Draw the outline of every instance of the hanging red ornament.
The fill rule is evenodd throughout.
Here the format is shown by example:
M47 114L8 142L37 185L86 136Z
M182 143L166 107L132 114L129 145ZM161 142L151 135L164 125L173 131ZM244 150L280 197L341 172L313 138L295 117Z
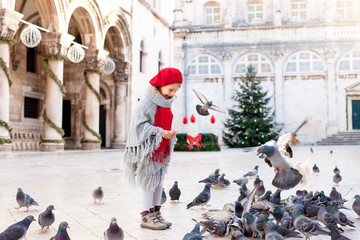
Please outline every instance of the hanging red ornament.
M183 124L186 125L188 121L187 117L185 116L183 119Z
M192 113L190 120L192 123L195 123L196 120L193 114Z
M215 123L215 119L214 115L212 115L210 120L213 125Z

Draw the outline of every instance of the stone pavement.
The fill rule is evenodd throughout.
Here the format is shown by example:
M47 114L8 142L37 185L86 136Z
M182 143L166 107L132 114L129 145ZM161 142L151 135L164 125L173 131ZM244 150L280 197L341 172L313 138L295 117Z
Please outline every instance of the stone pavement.
M197 181L206 177L218 167L221 173L226 173L226 178L230 180L237 179L257 165L259 165L259 174L267 189L277 190L270 184L275 172L262 161L256 157L255 148L247 149L232 149L224 148L219 152L207 152L197 153L175 152L165 180L164 187L167 194L176 179L182 192L179 203L165 202L162 211L165 218L173 222L173 226L169 229L162 231L153 231L140 228L140 190L129 187L124 181L124 169L120 162L122 151L116 150L88 151L66 151L62 153L0 153L0 232L16 221L22 220L26 216L32 214L37 219L39 214L51 203L55 206L56 221L46 234L39 235L40 228L37 222L31 224L26 239L31 240L47 240L54 236L61 221L67 221L71 227L68 231L71 239L80 240L88 240L103 239L103 232L107 228L112 217L116 217L119 224L125 231L125 239L152 240L181 240L186 233L192 230L194 223L191 218L200 219L201 214L207 211L200 207L186 208L187 203L193 200L205 186ZM322 190L329 195L332 185L333 168L337 165L344 179L337 188L348 201L345 205L350 208L355 194L360 194L360 146L312 146L315 153L311 154L309 146L298 146L293 148L295 161L302 162L309 158L320 167L320 176L313 176L312 186L300 186L299 188ZM209 209L221 209L225 203L235 201L239 194L237 185L233 183L226 189L211 189L212 196ZM25 208L18 210L13 208L17 206L15 198L18 186L37 201L40 206L30 207L29 212L24 212ZM356 220L356 214L352 211L343 210L348 217L356 222L356 229L345 227L345 236L354 239L360 239L360 220ZM105 196L101 205L94 205L91 193L97 186L102 186ZM283 198L290 194L295 194L295 189L281 193ZM203 239L215 239L206 232ZM310 239L331 239L327 235ZM248 184L249 189L253 187L251 179ZM334 154L329 154L332 149Z

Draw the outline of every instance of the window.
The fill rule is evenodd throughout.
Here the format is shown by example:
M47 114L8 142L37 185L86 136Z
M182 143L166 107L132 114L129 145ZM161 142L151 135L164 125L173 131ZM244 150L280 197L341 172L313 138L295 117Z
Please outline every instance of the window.
M323 64L322 60L316 55L313 53L309 51L300 51L302 52L295 53L289 60L286 65L286 72L289 73L305 73L303 72L309 73L316 72L320 72L324 71Z
M27 48L27 57L26 68L27 72L37 73L36 72L37 65L36 62L37 49L36 47L34 48Z
M220 6L217 4L212 3L205 6L204 11L204 19L205 25L215 25L220 24Z
M346 20L353 19L354 17L353 11L354 11L353 1L351 0L338 0L337 3L337 9L338 17L342 20Z
M353 51L349 52L342 57L339 63L339 71L359 71L360 69L360 50L355 50L357 51Z
M248 54L243 56L238 60L238 61L235 66L235 74L244 74L247 72L247 68L250 64L251 65L255 68L256 73L259 75L264 75L271 74L272 70L270 62L263 56L259 54Z
M162 58L162 54L163 53L159 52L158 57L158 71L160 71L163 67L164 63L163 65Z
M139 59L139 72L144 72L144 43L142 40L140 44Z
M221 69L219 64L217 60L213 57L205 55L201 55L191 60L187 68L187 73L189 76L192 75L208 75L221 74Z
M306 20L306 12L307 8L305 0L293 0L291 3L291 19L294 20Z
M25 97L24 100L24 117L27 118L33 118L37 119L39 116L39 99L27 97Z
M248 23L256 23L263 22L263 5L261 4L249 4L247 8L248 10Z

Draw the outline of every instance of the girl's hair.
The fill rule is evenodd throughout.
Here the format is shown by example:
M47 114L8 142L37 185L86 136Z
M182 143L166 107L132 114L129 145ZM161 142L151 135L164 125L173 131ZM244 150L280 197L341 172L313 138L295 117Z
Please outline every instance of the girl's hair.
M148 90L151 94L152 93L160 92L160 87L154 86L150 84ZM177 98L177 97L175 94L174 97L175 101ZM181 87L181 84L180 85Z

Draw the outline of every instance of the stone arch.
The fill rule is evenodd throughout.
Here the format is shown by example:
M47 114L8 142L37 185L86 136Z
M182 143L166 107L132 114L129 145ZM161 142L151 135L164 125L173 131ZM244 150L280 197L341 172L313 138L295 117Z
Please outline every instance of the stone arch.
M214 59L216 64L220 67L219 68L220 73L216 73L215 75L221 75L223 74L223 68L222 63L215 55L208 53L199 53L201 54L197 54L191 57L190 59L187 63L187 67L186 71L188 76L192 75L194 75L190 73L189 70L190 67L192 62L196 59L203 56L209 57L211 62L211 59ZM214 74L209 73L211 74L204 74L207 75L214 75ZM201 74L194 74L197 75L203 75ZM197 66L196 67L197 69ZM197 73L197 70L196 71Z
M302 49L295 51L289 54L285 57L284 62L283 68L282 70L284 74L287 74L288 72L286 70L288 64L292 57L299 53L306 52L311 54L315 56L320 59L320 60L322 64L323 70L317 72L324 72L325 70L326 65L325 64L326 61L324 59L322 55L317 52L313 50L307 49Z
M238 75L238 73L235 73L237 64L239 64L240 60L244 57L251 55L255 55L260 56L260 57L265 59L265 63L266 63L270 65L270 72L268 73L264 73L267 75L273 75L274 73L274 67L273 63L268 56L260 52L248 52L244 54L241 54L234 62L232 68L232 72L234 75Z

